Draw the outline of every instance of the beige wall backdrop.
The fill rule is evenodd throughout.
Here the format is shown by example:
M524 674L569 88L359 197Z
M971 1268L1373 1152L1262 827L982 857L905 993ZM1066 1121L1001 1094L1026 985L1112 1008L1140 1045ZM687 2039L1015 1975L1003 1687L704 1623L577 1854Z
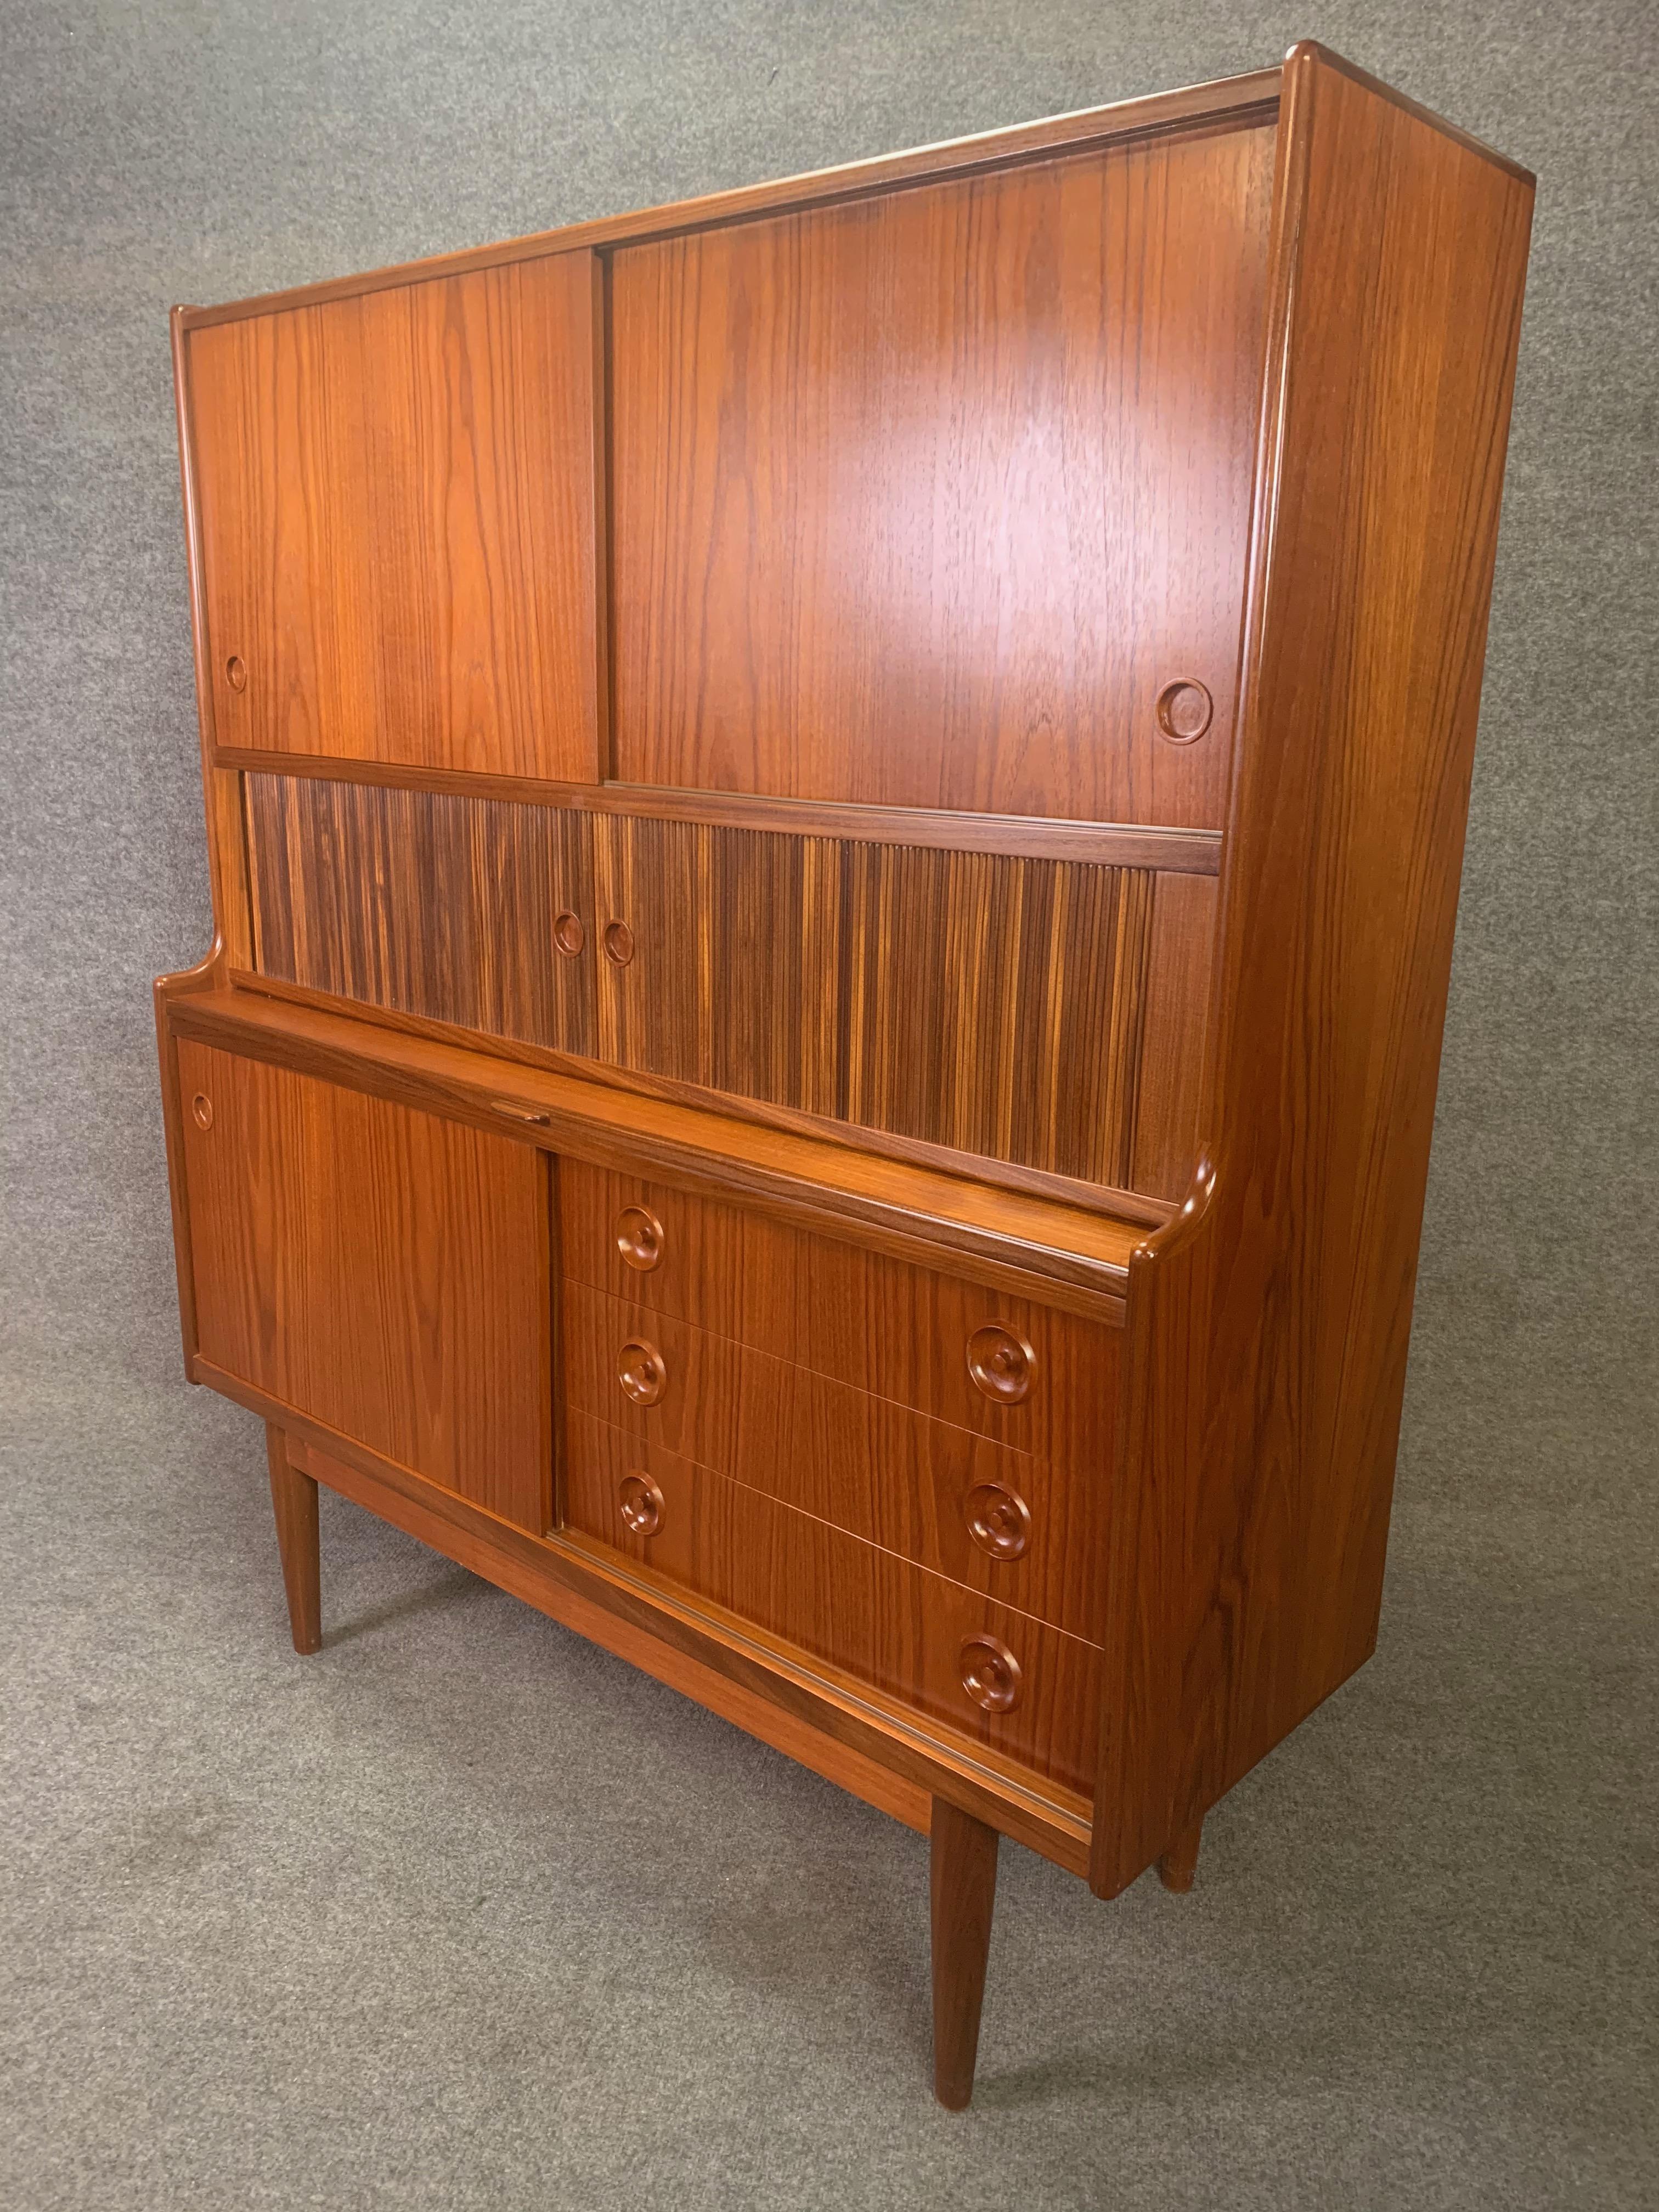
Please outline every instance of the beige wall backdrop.
M700 0L700 3L12 0L0 25L4 1013L5 1681L17 1761L6 1802L0 2064L23 2115L4 2146L16 2203L1634 2203L1646 2141L1641 1910L1650 1874L1656 1398L1656 499L1655 12L1649 3L1082 0ZM1376 1661L1221 1808L1192 1900L1138 1887L1112 1909L1007 1846L977 2107L952 2130L927 2103L923 1863L914 1840L341 1505L325 1509L326 1650L303 1668L286 1653L256 1424L181 1384L148 984L203 953L210 934L166 312L1261 66L1312 34L1532 167L1540 184L1382 1632Z

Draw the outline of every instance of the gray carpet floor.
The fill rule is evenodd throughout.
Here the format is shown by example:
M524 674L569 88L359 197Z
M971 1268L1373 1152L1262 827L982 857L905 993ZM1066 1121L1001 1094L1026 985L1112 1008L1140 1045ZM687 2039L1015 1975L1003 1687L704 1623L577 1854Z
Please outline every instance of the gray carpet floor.
M1656 955L1653 733L1654 21L1649 6L1133 4L1077 0L473 8L396 0L331 7L12 2L0 15L0 603L5 1207L0 1853L0 2203L35 2208L560 2207L1633 2207L1656 2202L1655 2160ZM975 2110L948 2118L928 2098L925 1846L907 1832L342 1503L325 1501L325 1648L306 1662L289 1649L258 1424L179 1380L147 982L200 955L209 934L164 311L1254 66L1313 33L1535 167L1540 193L1382 1630L1376 1659L1217 1810L1190 1898L1144 1880L1115 1905L1006 1844Z

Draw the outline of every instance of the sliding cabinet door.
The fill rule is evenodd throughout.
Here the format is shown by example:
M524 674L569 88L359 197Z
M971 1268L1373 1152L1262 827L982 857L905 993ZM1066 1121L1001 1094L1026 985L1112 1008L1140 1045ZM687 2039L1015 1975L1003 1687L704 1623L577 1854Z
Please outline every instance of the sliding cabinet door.
M177 1048L198 1358L220 1372L529 1529L544 1530L550 1514L550 1193L546 1158L528 1146L185 1039Z
M185 335L186 394L199 515L208 670L217 742L228 749L586 781L596 770L599 693L596 584L597 285L594 257L583 250L391 286L335 301L195 327Z
M1110 147L618 249L611 273L617 775L623 780L776 796L1218 829L1224 817L1263 356L1266 262L1275 136L1271 123Z

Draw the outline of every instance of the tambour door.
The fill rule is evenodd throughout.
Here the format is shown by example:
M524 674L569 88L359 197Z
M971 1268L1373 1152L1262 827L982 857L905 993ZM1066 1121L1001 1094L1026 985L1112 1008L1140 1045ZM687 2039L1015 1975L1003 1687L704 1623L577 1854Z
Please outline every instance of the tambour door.
M1267 122L1124 143L617 248L611 270L616 775L624 780L795 798L1218 829L1224 818L1265 335L1265 280L1275 131Z
M177 1048L198 1358L352 1440L533 1531L545 1529L550 1511L550 1192L546 1159L530 1146L184 1039Z
M581 250L368 290L333 301L189 327L184 368L200 537L206 654L216 739L225 748L585 781L595 774L599 685L596 587L596 282L592 256Z

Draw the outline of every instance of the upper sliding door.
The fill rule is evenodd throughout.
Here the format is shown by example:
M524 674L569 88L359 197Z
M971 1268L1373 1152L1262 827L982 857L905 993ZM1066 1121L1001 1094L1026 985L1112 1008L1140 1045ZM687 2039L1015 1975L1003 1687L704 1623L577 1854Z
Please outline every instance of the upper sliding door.
M196 326L186 336L186 376L200 526L207 653L217 743L225 747L588 782L596 774L599 702L595 574L596 314L593 257L585 250L376 289L319 304Z
M619 249L611 272L616 625L614 773L623 780L811 799L1218 828L1224 805L1264 338L1264 287L1275 132L1271 125L1132 143Z

